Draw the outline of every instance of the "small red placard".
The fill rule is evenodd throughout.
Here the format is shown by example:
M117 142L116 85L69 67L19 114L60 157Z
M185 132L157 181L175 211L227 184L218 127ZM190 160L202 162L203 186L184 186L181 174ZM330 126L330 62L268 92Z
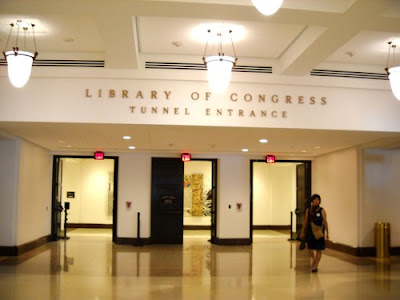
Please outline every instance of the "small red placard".
M273 155L267 155L266 158L266 162L269 163L275 163L275 156Z
M181 160L184 162L190 162L191 160L191 155L187 153L185 153L181 155Z
M104 152L98 151L96 153L95 151L94 158L96 160L104 160Z

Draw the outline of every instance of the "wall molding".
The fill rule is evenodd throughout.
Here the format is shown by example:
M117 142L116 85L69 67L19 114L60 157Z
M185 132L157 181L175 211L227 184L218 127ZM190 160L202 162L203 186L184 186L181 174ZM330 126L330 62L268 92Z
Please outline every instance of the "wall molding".
M243 239L236 239L230 238L232 239L227 239L215 238L215 244L218 245L228 245L232 246L245 245L251 245L251 239L247 238Z
M128 238L116 237L115 242L116 244L121 245L130 245L137 246L146 245L150 245L151 243L151 239L149 238L140 238L140 243L137 238Z
M17 256L41 246L51 241L51 235L47 235L47 236L42 237L30 242L17 246L0 246L0 256Z
M77 228L104 228L111 229L113 228L113 224L103 224L85 223L67 223L67 231L68 229Z
M376 248L374 247L357 247L357 248L346 245L345 244L335 243L331 241L327 240L326 243L326 247L334 250L348 254L355 256L364 257L372 257L376 256ZM396 256L400 255L400 247L390 247L390 255Z
M209 225L184 225L184 230L211 230L211 226Z

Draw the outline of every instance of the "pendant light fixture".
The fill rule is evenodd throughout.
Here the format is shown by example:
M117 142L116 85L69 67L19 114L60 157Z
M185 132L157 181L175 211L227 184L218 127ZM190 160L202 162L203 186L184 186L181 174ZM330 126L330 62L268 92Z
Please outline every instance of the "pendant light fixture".
M271 15L275 14L280 8L282 6L283 0L252 0L253 5L257 8L258 11L264 15L270 16Z
M232 38L232 29L224 30L208 29L208 37L203 56L203 61L207 69L208 76L208 80L210 87L212 91L218 93L222 93L227 90L230 82L232 69L236 64L237 60L236 54ZM223 44L224 40L229 40L232 48L232 52L234 56L225 55L225 53L223 50ZM215 45L211 46L209 44L213 41ZM216 53L212 53L214 50Z
M28 81L30 77L33 62L36 58L38 54L36 47L36 42L35 38L34 29L35 25L18 20L15 24L13 23L10 24L10 31L7 40L5 49L3 53L5 58L7 62L8 70L8 76L10 81L14 87L20 88L24 86ZM29 29L31 28L35 52L27 51L27 47L26 42ZM12 35L13 30L16 26L16 30L17 29L15 41L15 46L12 47L12 50L7 50L8 44ZM23 49L18 45L21 31L23 32Z
M393 93L397 100L400 100L400 65L396 64L395 59L395 53L396 47L397 45L391 41L389 42L388 43L389 47L387 60L387 64L385 69L388 75L390 83L391 89ZM392 56L392 67L389 67L389 62L391 58L390 56Z

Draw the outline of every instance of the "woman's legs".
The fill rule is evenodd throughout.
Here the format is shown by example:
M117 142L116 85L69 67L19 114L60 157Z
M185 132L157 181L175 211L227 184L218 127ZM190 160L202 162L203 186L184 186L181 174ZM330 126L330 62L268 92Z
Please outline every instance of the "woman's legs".
M320 261L322 255L322 251L320 250L316 250L316 253L314 257L313 255L314 260L313 258L312 270L317 271L318 265Z
M315 254L313 249L308 249L309 254L312 260L311 263L312 269L315 263L315 258L316 260Z

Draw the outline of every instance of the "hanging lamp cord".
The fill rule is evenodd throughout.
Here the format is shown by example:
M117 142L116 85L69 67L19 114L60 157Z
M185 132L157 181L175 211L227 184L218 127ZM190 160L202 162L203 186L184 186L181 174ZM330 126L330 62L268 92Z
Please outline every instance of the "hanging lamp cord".
M5 56L6 58L5 53L7 50L8 45L9 41L14 25L12 22L10 25L10 29L7 39L4 51L3 50L4 58Z

